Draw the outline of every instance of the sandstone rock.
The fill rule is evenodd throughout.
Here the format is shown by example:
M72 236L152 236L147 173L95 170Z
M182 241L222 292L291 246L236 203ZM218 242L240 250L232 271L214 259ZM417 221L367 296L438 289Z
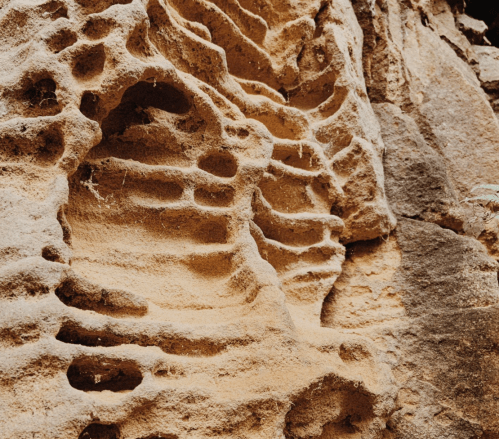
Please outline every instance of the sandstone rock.
M479 61L479 78L484 89L488 95L492 107L497 115L499 112L499 48L495 47L481 46L474 46L474 51L477 53Z
M462 3L433 0L399 2L395 0L280 0L9 0L0 2L0 360L0 439L167 439L207 438L284 439L493 438L499 435L497 372L498 230L491 222L477 239L465 235L468 213L461 202L478 183L499 183L499 123L490 104L495 47L470 45L482 41L483 33Z
M493 347L497 341L497 302L499 293L496 262L488 256L484 247L472 238L463 237L428 222L403 219L399 221L395 237L386 242L379 240L368 243L355 243L349 248L343 272L325 302L322 317L323 325L351 334L369 337L385 354L399 386L396 410L388 424L389 437L418 438L440 438L445 436L460 438L493 437L499 431L496 417L497 403L494 397L497 378L497 354Z
M463 25L457 22L447 1L441 0L435 0L432 5L430 19L423 18L423 25L428 20L428 26L435 29L438 35L453 48L458 56L466 62L470 64L477 64L476 56L471 49L471 41Z
M499 87L499 48L487 46L474 46L473 48L479 58L479 65L480 69L479 78L483 87L488 91L497 91Z
M401 109L394 104L374 104L375 111L381 123L383 136L387 149L384 158L386 189L394 213L407 218L417 219L436 223L448 228L460 231L463 227L464 213L451 183L448 177L444 159L441 154L430 147L421 133L414 119L403 113Z
M456 17L456 23L459 30L464 33L464 34L472 44L481 44L484 40L485 34L489 27L483 21L475 19L465 14L461 14Z

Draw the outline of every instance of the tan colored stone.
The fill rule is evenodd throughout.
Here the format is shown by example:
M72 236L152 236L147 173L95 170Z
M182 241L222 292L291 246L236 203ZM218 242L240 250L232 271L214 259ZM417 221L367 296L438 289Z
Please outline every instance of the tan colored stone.
M7 3L0 8L1 73L0 138L2 222L0 282L2 302L1 437L75 438L232 437L259 438L318 437L355 430L372 439L381 435L394 403L394 389L388 367L380 362L377 348L364 338L340 334L320 326L321 305L341 271L345 242L387 234L396 226L384 194L380 129L367 97L362 72L362 33L350 3L214 1L52 1ZM363 191L354 176L362 176Z
M497 226L489 223L478 239L464 236L467 220L461 201L478 184L499 182L499 125L490 102L495 47L471 46L484 36L476 21L464 15L464 5L440 0L327 0L0 0L0 409L0 439L207 439L388 439L493 438L499 434L497 411L497 302Z

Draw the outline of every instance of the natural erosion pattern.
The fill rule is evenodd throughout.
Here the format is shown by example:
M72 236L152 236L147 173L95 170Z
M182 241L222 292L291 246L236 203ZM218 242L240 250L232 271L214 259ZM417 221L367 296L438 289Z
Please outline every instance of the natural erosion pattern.
M477 184L499 182L499 7L473 0L313 0L0 0L0 439L206 439L495 439L499 438L499 220L484 222L462 201Z

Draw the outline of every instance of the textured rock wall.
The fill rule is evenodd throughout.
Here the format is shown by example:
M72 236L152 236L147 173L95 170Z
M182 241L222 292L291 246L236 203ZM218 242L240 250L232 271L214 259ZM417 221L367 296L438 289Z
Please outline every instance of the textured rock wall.
M461 201L479 183L499 183L499 73L493 13L483 18L483 4L424 0L286 0L0 0L0 438L156 439L217 438L290 439L499 438L499 287L498 283L499 221L475 224Z

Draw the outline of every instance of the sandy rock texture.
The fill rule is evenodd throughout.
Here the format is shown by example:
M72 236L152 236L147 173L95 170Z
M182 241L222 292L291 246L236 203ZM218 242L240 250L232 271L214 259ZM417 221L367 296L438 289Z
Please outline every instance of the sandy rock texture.
M0 439L328 439L499 438L499 221L473 221L474 211L461 202L477 184L499 183L499 85L498 10L484 11L484 3L434 0L5 0L0 4Z

